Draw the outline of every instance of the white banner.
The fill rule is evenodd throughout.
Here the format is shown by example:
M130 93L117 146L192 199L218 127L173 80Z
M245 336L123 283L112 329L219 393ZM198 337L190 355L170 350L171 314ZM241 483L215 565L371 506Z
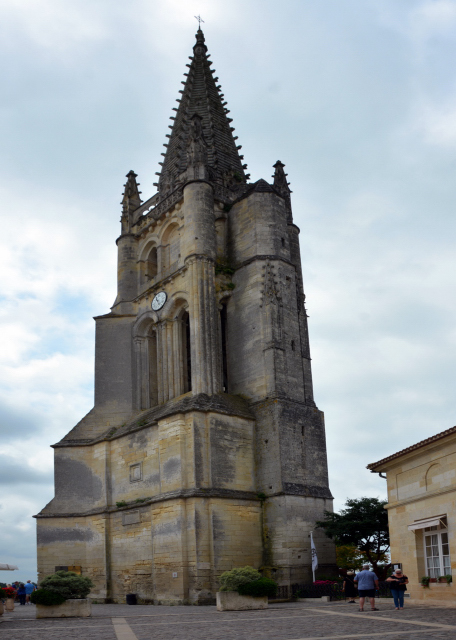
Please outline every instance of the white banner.
M312 531L310 535L311 539L311 550L312 566L312 570L313 572L317 570L318 566L318 560L316 548L313 539Z

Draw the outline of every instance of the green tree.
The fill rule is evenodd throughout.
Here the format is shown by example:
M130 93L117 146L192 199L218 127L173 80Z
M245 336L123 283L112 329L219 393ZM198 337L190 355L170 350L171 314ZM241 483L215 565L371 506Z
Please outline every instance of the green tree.
M345 507L340 513L336 513L325 511L325 519L315 524L324 530L327 536L335 541L336 545L351 545L364 554L379 579L385 579L389 565L384 563L386 553L389 549L390 543L389 539L388 520L387 512L384 507L388 501L365 497L358 499L347 499Z

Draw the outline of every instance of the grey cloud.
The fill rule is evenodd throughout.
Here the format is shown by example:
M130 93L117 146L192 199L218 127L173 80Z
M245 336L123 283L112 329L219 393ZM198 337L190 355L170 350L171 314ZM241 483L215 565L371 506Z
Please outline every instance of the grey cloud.
M53 483L53 475L52 471L41 472L34 469L27 465L27 460L18 460L4 454L0 454L0 483L3 487L17 485L48 485Z

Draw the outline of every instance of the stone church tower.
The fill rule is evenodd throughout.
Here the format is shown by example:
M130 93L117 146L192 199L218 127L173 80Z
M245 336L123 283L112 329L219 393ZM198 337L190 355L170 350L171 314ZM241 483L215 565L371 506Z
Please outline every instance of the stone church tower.
M250 184L221 89L208 55L202 30L198 30L184 85L171 124L155 195L142 203L134 171L128 173L122 203L121 234L118 239L118 293L111 312L96 318L95 407L55 447L55 497L38 515L38 558L40 579L60 567L72 567L94 579L93 597L123 602L126 593L135 592L144 601L207 603L214 599L219 574L236 566L254 565L284 585L307 581L312 577L309 532L333 503L328 484L324 420L314 401L297 226L293 222L289 188L281 161L276 162L272 184L262 179ZM322 574L335 563L334 545L317 530L314 534Z

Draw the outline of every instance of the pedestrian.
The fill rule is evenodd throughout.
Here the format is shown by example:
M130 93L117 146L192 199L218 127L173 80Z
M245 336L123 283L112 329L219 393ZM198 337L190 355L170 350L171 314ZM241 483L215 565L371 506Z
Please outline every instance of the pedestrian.
M17 595L19 599L20 605L25 605L26 597L26 592L24 583L20 583L19 587L17 591Z
M26 604L32 604L30 600L30 596L33 591L35 591L35 587L31 582L31 580L27 580L27 583L25 584L26 600Z
M354 599L357 595L357 589L356 585L354 581L355 576L355 572L352 570L347 570L346 577L345 575L342 589L346 598L349 598L348 603L355 603L355 599Z
M363 570L355 576L354 580L358 587L359 599L359 611L364 611L365 597L369 598L372 611L379 611L375 606L375 592L378 587L378 579L375 573L371 572L369 564L363 564Z
M408 583L408 577L402 573L402 569L397 569L391 576L387 578L386 582L387 582L392 594L394 600L395 610L404 609L404 594L407 589L406 586Z

